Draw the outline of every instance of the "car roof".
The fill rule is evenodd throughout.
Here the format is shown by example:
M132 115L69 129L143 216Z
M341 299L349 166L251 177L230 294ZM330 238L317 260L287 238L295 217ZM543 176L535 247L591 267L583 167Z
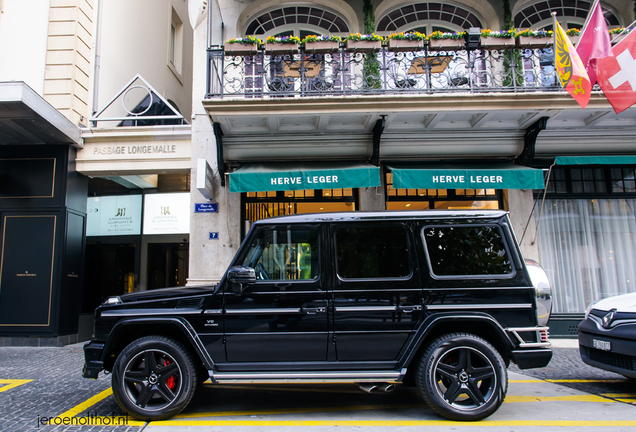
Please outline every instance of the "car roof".
M319 213L301 214L282 216L264 219L254 222L254 224L293 223L331 222L360 221L399 220L446 219L493 219L500 218L509 212L502 210L410 210L408 211L378 211L368 212L360 211L338 212Z

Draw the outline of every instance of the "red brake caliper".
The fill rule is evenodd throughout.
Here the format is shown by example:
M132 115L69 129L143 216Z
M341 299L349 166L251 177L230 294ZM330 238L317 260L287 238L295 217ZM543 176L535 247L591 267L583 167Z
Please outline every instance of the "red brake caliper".
M166 380L166 384L169 389L173 391L176 387L175 375L171 376ZM166 366L170 364L170 361L166 359L165 362L164 366Z

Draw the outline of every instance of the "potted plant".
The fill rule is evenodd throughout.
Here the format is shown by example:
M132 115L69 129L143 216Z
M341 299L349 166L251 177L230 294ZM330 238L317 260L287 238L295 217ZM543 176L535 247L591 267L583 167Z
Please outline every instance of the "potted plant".
M346 39L346 48L349 50L359 52L368 52L379 51L382 46L383 37L375 34L367 34L363 35L359 33L354 34L350 34Z
M404 33L394 33L387 37L389 50L398 52L401 51L422 51L426 42L426 35L415 31L412 32Z
M226 54L233 55L252 55L256 53L259 48L263 45L263 41L253 36L247 36L240 38L234 38L227 41L224 45L224 50Z
M321 54L334 52L339 50L342 38L338 36L328 36L310 35L305 37L301 43L303 43L305 48L305 53L310 54Z
M428 42L429 50L434 51L454 51L462 49L465 49L465 32L449 33L448 32L434 31L428 38Z
M515 37L515 30L511 30L493 31L489 29L481 30L480 46L483 48L496 50L510 48L514 48L516 44Z
M544 48L548 46L553 45L554 41L553 32L544 30L532 31L534 30L527 30L521 31L516 33L517 43L517 48L528 48L526 49Z
M613 44L615 44L623 40L630 32L630 30L625 28L614 28L616 29L611 29L608 31Z
M570 39L573 45L576 46L580 38L580 29L576 28L571 28L566 31L566 33Z
M265 46L265 50L266 54L272 55L293 54L298 52L298 48L300 43L300 38L295 36L285 36L281 37L277 36L270 36L266 38Z

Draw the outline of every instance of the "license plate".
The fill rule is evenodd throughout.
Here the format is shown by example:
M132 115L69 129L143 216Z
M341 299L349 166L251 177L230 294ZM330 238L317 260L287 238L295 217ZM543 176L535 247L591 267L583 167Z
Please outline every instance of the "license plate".
M592 341L593 343L593 347L600 350L606 351L610 351L611 349L611 345L609 341L606 341L594 339Z

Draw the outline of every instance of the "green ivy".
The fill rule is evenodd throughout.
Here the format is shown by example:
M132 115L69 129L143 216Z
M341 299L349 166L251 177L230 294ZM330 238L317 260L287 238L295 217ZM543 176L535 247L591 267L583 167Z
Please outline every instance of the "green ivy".
M363 66L363 75L366 79L365 87L373 89L377 89L381 88L380 73L380 66L375 53L370 53L365 55ZM363 3L364 27L364 33L369 34L373 34L375 30L375 16L371 0L364 0Z

